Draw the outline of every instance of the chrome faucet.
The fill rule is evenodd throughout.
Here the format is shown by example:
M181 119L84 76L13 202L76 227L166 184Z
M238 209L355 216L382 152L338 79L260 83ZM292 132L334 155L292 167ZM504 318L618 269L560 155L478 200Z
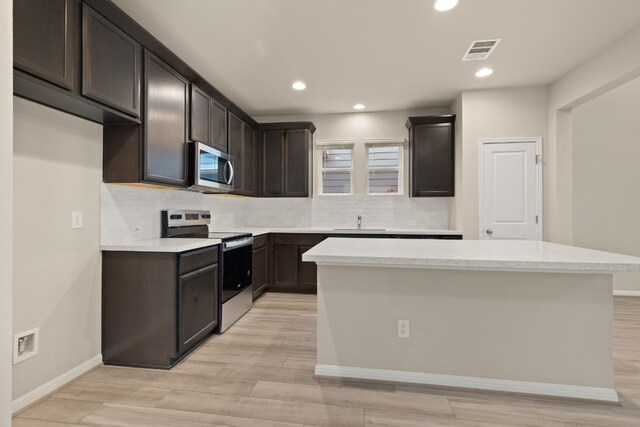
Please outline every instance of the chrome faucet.
M362 226L362 215L358 215L357 220L357 229L360 230Z

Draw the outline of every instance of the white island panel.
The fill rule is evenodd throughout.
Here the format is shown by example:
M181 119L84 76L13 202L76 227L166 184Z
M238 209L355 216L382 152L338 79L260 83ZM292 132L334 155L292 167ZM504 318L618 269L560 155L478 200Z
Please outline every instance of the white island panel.
M318 263L317 375L460 387L609 401L618 401L613 380L612 315L613 311L612 280L614 272L640 270L639 258L541 242L459 241L371 239L327 239L304 254L303 260ZM409 320L410 338L398 338L398 320Z

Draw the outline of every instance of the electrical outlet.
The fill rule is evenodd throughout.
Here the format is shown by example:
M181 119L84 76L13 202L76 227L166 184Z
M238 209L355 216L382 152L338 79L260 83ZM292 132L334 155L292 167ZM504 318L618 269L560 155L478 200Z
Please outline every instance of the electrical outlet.
M13 363L14 365L38 355L39 328L35 328L35 329L14 335L14 346Z
M410 336L410 324L409 320L398 320L398 337L403 338L409 338Z
M72 214L72 223L71 228L74 229L82 229L83 227L83 212L81 211L73 211Z

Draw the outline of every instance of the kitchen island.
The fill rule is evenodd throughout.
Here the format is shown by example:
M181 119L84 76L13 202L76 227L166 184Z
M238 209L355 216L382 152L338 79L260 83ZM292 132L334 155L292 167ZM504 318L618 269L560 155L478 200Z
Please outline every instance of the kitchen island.
M612 275L617 272L640 270L639 258L543 242L516 241L347 239L329 238L304 254L303 260L318 264L318 318L316 375L470 388L609 401L618 401L613 382L612 329ZM409 322L405 337L400 338L400 320Z

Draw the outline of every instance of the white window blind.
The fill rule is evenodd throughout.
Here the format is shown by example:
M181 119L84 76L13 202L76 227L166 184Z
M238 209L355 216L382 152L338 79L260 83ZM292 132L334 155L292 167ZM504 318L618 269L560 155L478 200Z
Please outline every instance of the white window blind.
M320 160L319 169L321 177L320 182L320 194L352 194L352 188L353 150L353 145L323 145L319 147Z
M390 144L379 143L367 145L367 156L368 162L367 166L368 180L368 190L369 194L403 194L403 175L402 171L403 161L403 149L402 145L396 144Z

